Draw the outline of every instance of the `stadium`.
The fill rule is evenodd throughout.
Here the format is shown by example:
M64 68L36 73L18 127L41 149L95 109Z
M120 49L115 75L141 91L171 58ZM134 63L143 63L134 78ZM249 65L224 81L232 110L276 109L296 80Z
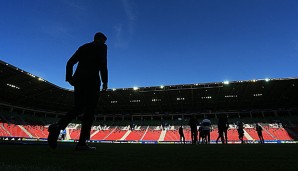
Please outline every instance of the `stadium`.
M218 115L227 115L231 124L229 131L231 143L239 141L237 135L232 126L238 120L242 120L245 124L246 131L245 135L247 141L258 140L253 127L254 123L261 123L265 130L265 140L269 142L295 141L298 133L296 118L298 109L298 78L287 78L285 79L272 79L256 80L190 84L149 87L139 87L108 90L101 96L90 139L94 141L143 142L149 141L155 143L180 141L177 129L181 125L187 126L189 118L195 114L200 121L207 116L213 122L212 140L216 140L217 134L216 127ZM72 107L73 92L55 85L14 66L1 61L1 120L2 124L0 134L2 139L21 138L42 140L47 138L47 126L55 122ZM66 130L65 140L77 140L80 129L80 122L78 117ZM186 133L190 132L186 128ZM188 140L191 136L186 136Z
M264 139L269 148L270 144L295 143L298 137L298 78L268 78L260 80L227 81L223 82L185 84L181 85L170 85L146 87L138 87L115 89L111 89L101 94L93 124L90 142L108 149L116 149L120 147L110 146L114 143L126 145L127 153L140 147L139 144L162 144L149 147L154 148L166 145L177 146L172 144L181 144L178 129L183 124L187 144L190 144L190 129L187 122L194 114L200 120L207 117L212 121L211 144L198 147L193 147L189 145L183 149L179 145L177 151L186 150L204 152L203 148L210 150L210 145L214 144L218 135L217 124L218 117L222 115L229 116L228 144L240 144L235 124L238 120L244 122L244 139L247 144L258 144L259 140L255 128L255 123L260 123L263 128ZM0 133L1 145L12 144L22 145L27 144L46 144L48 133L48 125L54 123L72 107L73 99L73 91L62 88L6 62L0 60ZM81 126L79 116L60 135L61 146L66 146L64 150L69 150L68 144L72 144L78 140ZM16 170L15 164L7 165L7 162L1 162L2 167L8 170ZM141 169L152 170L139 165L131 170L137 170ZM43 166L36 165L36 168L30 166L29 170L38 170ZM109 165L107 170L119 170ZM49 170L60 170L57 168L49 167ZM241 149L249 153L250 149L246 148ZM135 148L127 145L129 144L136 144ZM64 170L74 166L65 166ZM158 155L154 152L152 159ZM18 165L19 169L27 167ZM132 165L127 165L126 168L132 168ZM173 165L178 170L182 169ZM175 156L172 152L166 151L169 153ZM34 155L40 155L39 151ZM261 164L254 168L260 168ZM12 146L6 147L11 150ZM161 168L164 166L155 166ZM230 146L227 148L235 148ZM123 162L122 158L119 162ZM189 167L193 169L197 167Z

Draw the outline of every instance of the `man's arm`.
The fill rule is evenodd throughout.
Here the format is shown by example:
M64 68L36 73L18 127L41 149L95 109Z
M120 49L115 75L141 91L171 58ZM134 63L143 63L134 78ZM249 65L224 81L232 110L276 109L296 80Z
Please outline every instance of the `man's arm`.
M80 49L78 49L75 53L68 61L66 67L66 81L70 83L73 87L74 86L73 77L73 66L79 61L79 57Z
M101 78L101 80L103 84L102 91L106 91L108 87L108 76L107 61L107 46L105 45L103 49L102 55L103 57L101 63L100 72Z

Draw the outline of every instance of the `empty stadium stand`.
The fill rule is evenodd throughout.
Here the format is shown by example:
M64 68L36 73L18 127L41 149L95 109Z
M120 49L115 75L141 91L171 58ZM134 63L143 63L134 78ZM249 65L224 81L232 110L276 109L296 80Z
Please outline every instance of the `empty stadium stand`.
M216 127L218 115L225 115L229 117L230 125L228 136L230 141L238 141L238 136L234 122L240 119L247 124L245 128L245 141L258 140L255 129L252 125L258 122L262 124L264 139L272 141L283 140L291 141L298 139L298 78L273 78L269 79L247 80L224 82L201 83L159 86L132 88L109 89L100 99L96 113L94 125L91 131L91 140L116 141L179 141L178 126L183 124L185 139L190 142L190 131L187 124L190 117L195 114L199 120L209 116L214 128L211 134L211 140L215 141L218 135ZM26 71L0 60L0 137L18 137L42 139L46 139L48 135L47 129L49 124L54 123L72 107L73 101L73 91L62 88ZM79 140L80 126L79 116L66 128L66 140Z
M161 133L162 130L158 128L157 128L154 126L150 127L149 127L145 135L142 139L144 141L158 141L160 137Z

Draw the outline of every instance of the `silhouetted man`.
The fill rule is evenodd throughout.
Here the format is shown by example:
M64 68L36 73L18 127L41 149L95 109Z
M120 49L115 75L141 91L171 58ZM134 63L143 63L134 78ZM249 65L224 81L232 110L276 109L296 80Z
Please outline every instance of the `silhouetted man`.
M206 116L204 120L203 118L201 125L202 125L203 133L205 137L206 141L206 145L208 143L210 143L210 138L211 126L211 122Z
M79 141L76 147L76 150L95 150L95 147L90 147L86 144L86 140L90 139L90 132L92 124L95 111L98 101L100 90L101 82L103 83L102 88L102 92L107 90L108 77L107 62L107 47L105 43L107 39L105 35L99 32L94 35L94 41L86 44L80 47L68 61L66 67L66 81L74 87L74 105L73 109L60 119L58 123L50 125L48 131L49 131L48 142L49 146L54 149L57 147L57 140L60 130L64 130L71 121L77 116L83 113L82 122L82 126ZM73 75L73 66L78 62L77 69Z
M198 133L197 128L198 122L195 115L193 115L191 119L189 121L189 125L191 129L191 134L192 144L196 144L197 143L197 139Z
M206 143L206 136L204 135L203 128L202 124L200 122L200 125L198 131L199 136L198 141L199 144L201 141L202 145L204 143Z
M241 142L241 144L244 144L244 138L243 140L244 136L244 123L241 121L237 121L237 128L239 139Z
M260 140L260 143L263 144L264 142L263 136L262 133L263 130L261 126L257 123L256 124L256 129L258 136Z
M179 127L179 129L180 141L182 145L182 140L185 145L185 138L182 125Z
M222 115L219 116L218 125L218 133L219 135L216 141L217 144L218 141L220 137L223 145L225 142L227 145L228 141L227 131L229 127L229 125L228 120L226 116Z

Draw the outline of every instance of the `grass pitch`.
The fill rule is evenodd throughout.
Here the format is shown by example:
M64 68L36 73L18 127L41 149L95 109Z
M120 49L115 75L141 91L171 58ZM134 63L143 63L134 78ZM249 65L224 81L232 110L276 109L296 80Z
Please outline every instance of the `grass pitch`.
M26 171L62 171L67 170L71 171L86 170L90 171L103 170L134 170L138 171L149 170L234 170L240 171L247 170L293 170L297 171L298 165L298 145L294 144L250 144L238 145L234 144L224 145L216 144L204 145L199 145L147 144L90 144L97 147L97 151L82 151L78 152L74 151L75 144L71 143L63 143L55 150L49 149L47 145L16 145L0 144L0 171L7 171L15 170Z

